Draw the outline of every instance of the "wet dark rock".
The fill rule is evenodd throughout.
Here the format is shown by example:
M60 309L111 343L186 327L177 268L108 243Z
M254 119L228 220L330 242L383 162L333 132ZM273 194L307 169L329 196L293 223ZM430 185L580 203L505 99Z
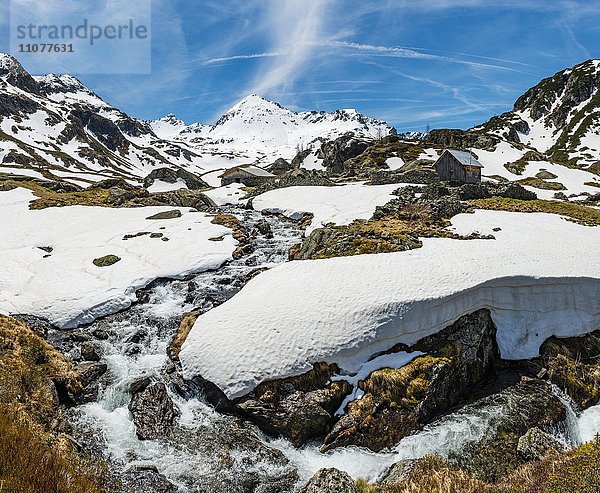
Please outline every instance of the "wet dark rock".
M156 382L150 384L142 390L134 394L130 402L128 407L134 418L134 423L136 427L136 434L140 440L154 439L169 436L172 432L173 425L179 413L168 394L165 384L161 382Z
M107 366L105 363L97 362L82 362L76 368L76 373L82 385L83 389L72 398L76 403L81 404L96 401L97 399L100 385L99 380L107 371Z
M197 474L191 469L176 479L191 490L206 493L290 493L299 479L297 472L282 452L265 444L253 426L238 419L217 419L206 425L202 425L193 430L176 427L171 438L165 439L172 445L198 462ZM215 466L206 468L208 463Z
M140 344L132 343L128 343L130 344L125 344L123 352L126 355L131 357L142 353L142 348Z
M270 225L269 222L263 219L257 223L256 228L260 234L266 237L267 238L273 238L273 233Z
M80 348L81 352L81 356L83 360L92 362L96 362L100 360L100 352L98 346L92 342L86 341L82 343Z
M213 383L199 376L197 376L190 380L186 380L180 375L176 373L170 376L170 381L178 394L188 400L196 398L208 403L214 407L216 411L227 413L235 413L240 411L236 405L230 401L222 391Z
M352 478L345 472L332 468L325 468L317 471L307 484L302 487L299 491L299 493L358 493L358 490Z
M105 374L108 368L106 363L96 362L83 362L77 366L76 371L78 377L83 387L86 387L97 380L103 375Z
M130 395L134 395L141 392L147 388L152 382L152 377L146 376L135 380L130 384L129 389Z
M565 446L551 435L543 431L536 427L535 427L528 430L526 434L520 437L517 444L517 452L519 456L528 461L535 460L541 460L547 455L552 453L557 454L565 451Z
M126 344L127 343L135 343L137 344L143 341L148 335L148 334L147 330L143 329L139 329L125 339Z
M287 437L295 446L301 446L309 440L322 436L330 429L334 414L351 390L351 386L345 381L329 382L330 377L338 370L336 365L315 364L312 370L300 376L262 383L246 396L236 401L240 409L246 414L248 419L270 435Z

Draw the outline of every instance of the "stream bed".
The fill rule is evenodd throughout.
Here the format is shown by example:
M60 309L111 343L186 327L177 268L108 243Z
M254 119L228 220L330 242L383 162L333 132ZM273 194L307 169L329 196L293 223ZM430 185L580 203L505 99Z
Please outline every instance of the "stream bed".
M238 493L269 493L293 491L322 467L334 467L349 472L354 478L363 477L375 481L393 462L435 453L448 457L490 432L502 408L494 405L476 409L466 408L444 417L428 426L418 434L405 438L392 451L377 453L354 447L337 449L321 455L317 442L296 450L287 440L269 438L254 426L238 418L217 413L199 398L184 399L173 389L172 378L179 370L167 355L167 350L184 314L193 310L207 311L234 295L257 269L271 268L287 261L289 248L302 240L303 232L296 223L250 210L232 208L224 211L236 215L254 235L254 252L232 261L215 271L199 273L184 280L159 280L141 292L141 301L125 311L105 317L79 330L88 334L104 334L92 340L99 350L101 362L107 364L107 371L101 380L97 399L70 409L69 416L76 437L105 458L118 478L132 491ZM145 377L165 383L179 414L171 436L155 440L139 440L128 405L131 398L130 385ZM565 444L572 445L591 437L600 429L600 407L588 409L578 418L568 401L570 419L566 428L558 433ZM74 360L80 359L79 344L62 344L69 332L53 331L50 338ZM267 221L272 234L261 234L256 230ZM277 293L273 293L273 300L263 300L276 306Z

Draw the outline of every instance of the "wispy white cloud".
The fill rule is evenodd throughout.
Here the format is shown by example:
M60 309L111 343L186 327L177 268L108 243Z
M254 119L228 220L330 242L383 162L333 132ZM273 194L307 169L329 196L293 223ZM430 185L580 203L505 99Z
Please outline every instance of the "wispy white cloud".
M286 53L278 52L264 52L266 53L245 54L235 55L220 57L210 58L204 61L203 65L208 65L220 62L225 62L229 61L249 59L277 57L286 55Z
M385 56L397 58L422 59L466 65L471 67L509 71L518 72L522 72L521 70L501 65L476 62L447 56L438 55L430 52L413 50L409 48L366 44L344 41L339 41L333 40L328 43L330 46L339 47L366 53L375 56Z
M323 26L327 7L333 0L271 0L270 7L267 12L270 21L271 31L269 35L275 53L286 54L275 58L257 74L250 87L250 92L255 92L261 94L269 93L275 89L281 90L290 85L302 72L303 66L310 60L312 51L321 44L324 36Z

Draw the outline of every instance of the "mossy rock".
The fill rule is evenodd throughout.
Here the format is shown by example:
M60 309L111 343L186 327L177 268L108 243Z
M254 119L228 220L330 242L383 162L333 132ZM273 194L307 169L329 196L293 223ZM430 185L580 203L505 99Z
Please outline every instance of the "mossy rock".
M93 264L99 267L105 267L110 266L120 261L122 259L121 258L115 255L105 255L107 256L100 257L93 260Z
M539 179L545 180L554 179L558 178L558 176L544 169L542 169L534 176Z
M148 217L145 219L152 220L156 220L171 219L180 218L182 215L181 211L177 209L173 209L175 210L171 210L158 213Z
M562 183L558 182L549 182L539 178L540 177L529 177L518 180L518 183L524 186L529 186L540 189L547 190L566 190L566 187Z

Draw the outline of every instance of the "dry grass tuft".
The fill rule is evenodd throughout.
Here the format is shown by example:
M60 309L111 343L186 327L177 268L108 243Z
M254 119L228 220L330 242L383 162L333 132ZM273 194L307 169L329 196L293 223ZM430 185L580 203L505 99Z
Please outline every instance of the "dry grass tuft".
M21 322L5 316L0 316L0 492L21 493L94 493L102 491L101 485L104 475L104 465L85 458L76 453L64 436L51 432L52 424L60 415L57 390L79 391L81 386L70 363L49 344Z
M431 376L437 368L451 363L448 358L435 357L427 355L415 359L403 367L396 369L382 369L374 372L361 384L365 394L372 394L404 408L411 408L418 404L424 397L429 388Z

